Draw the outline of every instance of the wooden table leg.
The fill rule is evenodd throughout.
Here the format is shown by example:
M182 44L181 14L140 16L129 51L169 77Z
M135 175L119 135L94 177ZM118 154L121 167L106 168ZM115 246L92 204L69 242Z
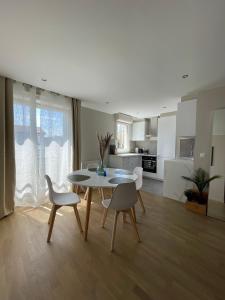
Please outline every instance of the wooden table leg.
M92 193L92 189L90 186L88 193L86 208L86 216L85 225L84 240L87 241L88 230L89 222L90 213L91 207Z
M101 194L102 202L105 198L104 195L104 191L102 187L100 190L101 190Z

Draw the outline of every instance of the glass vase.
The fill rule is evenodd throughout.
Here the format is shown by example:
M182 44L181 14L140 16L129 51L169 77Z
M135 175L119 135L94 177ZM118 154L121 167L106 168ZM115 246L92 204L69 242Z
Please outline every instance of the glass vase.
M105 176L105 173L103 161L101 160L97 170L97 174L100 176Z

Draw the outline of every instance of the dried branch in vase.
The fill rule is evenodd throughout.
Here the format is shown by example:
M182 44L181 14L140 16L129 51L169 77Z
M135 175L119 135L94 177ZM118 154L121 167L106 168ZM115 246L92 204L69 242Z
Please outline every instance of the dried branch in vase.
M103 163L105 154L107 149L109 146L112 135L113 134L107 133L106 136L102 136L102 135L100 136L97 132L97 136L99 144L99 152L101 160L102 164Z

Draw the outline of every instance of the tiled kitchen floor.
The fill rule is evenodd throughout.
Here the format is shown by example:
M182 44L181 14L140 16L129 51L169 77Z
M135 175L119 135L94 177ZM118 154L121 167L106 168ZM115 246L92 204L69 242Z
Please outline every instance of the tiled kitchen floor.
M144 177L143 180L143 184L142 189L143 191L151 193L157 195L162 196L163 190L163 182L161 181L148 178Z

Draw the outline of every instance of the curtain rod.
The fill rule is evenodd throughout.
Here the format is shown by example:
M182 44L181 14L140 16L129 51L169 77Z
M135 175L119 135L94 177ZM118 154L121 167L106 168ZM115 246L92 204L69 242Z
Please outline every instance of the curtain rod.
M12 79L13 83L17 83L21 84L26 88L36 88L36 90L38 90L37 94L40 95L41 91L48 92L56 96L61 96L72 99L77 99L75 98L63 95L59 93L57 93L53 91L47 90L39 87L33 86L33 85L18 81L14 79Z

